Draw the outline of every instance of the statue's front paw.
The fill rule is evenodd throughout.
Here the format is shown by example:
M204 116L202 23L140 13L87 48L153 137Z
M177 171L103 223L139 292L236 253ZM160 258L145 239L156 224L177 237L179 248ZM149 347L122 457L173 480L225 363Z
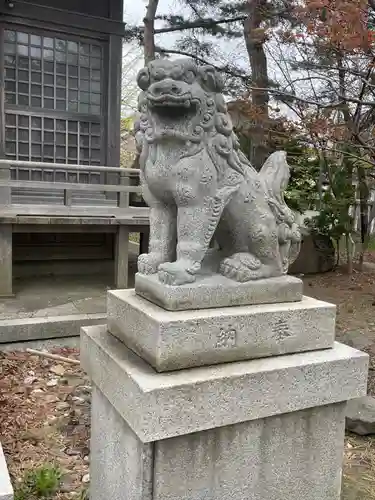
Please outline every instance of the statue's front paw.
M155 253L150 253L148 254L143 254L139 255L138 260L138 272L147 275L154 274L157 272L159 265L165 262L165 260L161 254Z
M160 281L166 284L174 286L182 285L187 283L191 283L195 281L195 274L192 269L183 262L176 261L176 262L160 264L158 274Z
M262 278L260 270L262 266L260 260L250 254L244 253L238 253L224 259L221 263L220 267L220 271L223 276L238 282L246 282L257 279Z

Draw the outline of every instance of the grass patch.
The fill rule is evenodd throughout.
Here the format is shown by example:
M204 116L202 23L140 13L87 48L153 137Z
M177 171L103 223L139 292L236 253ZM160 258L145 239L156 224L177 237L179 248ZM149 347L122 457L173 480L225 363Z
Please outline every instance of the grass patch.
M89 500L89 490L88 488L84 488L79 494L77 500Z
M57 466L50 464L45 464L41 466L26 472L23 479L20 484L16 486L14 494L14 500L20 500L47 499L52 498L59 488L61 479L61 471Z

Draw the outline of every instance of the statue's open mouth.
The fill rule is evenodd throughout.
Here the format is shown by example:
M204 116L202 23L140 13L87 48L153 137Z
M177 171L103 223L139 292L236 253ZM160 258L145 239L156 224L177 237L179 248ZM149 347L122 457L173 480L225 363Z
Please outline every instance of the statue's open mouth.
M166 118L171 118L176 119L181 118L187 115L196 114L198 103L196 99L192 99L191 93L187 92L179 95L166 93L156 96L150 92L147 96L150 108L154 110L157 114Z
M147 97L150 104L154 107L164 107L169 106L171 107L190 108L192 105L191 93L178 94L180 95L165 93L156 96L150 92Z

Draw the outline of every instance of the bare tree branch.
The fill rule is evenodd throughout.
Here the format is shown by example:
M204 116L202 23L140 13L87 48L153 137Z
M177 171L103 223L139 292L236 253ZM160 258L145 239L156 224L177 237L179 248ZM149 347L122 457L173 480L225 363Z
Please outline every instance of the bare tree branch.
M155 52L162 54L173 54L191 58L202 64L211 66L220 72L223 72L233 77L242 79L245 82L249 82L251 77L234 71L228 66L224 66L220 67L208 61L203 58L182 50L172 49L167 49L159 47L155 47Z
M192 29L199 28L208 29L221 24L227 24L239 21L244 21L247 17L242 15L243 16L238 16L233 18L216 20L210 19L200 19L195 21L183 23L178 25L162 28L155 29L155 34L159 34Z
M251 90L266 91L275 95L276 100L278 96L287 98L288 99L297 100L301 102L322 108L326 109L333 108L337 108L342 106L343 102L360 103L364 106L368 106L372 107L375 105L375 101L364 101L357 98L352 97L348 97L344 100L340 100L336 102L325 104L298 96L291 93L284 92L278 89L268 88L270 87L265 88L255 87L250 86L249 89Z
M202 17L199 12L196 6L193 5L195 4L192 4L191 0L187 0L187 2L189 6L195 14L199 19L202 19Z
M369 64L368 70L364 81L363 81L361 89L359 95L360 102L357 105L354 115L354 120L353 118L354 126L356 127L358 126L361 115L362 106L362 102L365 92L374 69L375 59L375 55L374 55L371 60Z

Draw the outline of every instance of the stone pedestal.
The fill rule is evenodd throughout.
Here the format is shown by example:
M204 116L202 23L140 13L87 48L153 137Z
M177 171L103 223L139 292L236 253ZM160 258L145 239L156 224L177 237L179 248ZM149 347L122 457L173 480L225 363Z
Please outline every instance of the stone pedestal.
M135 290L137 294L167 310L176 311L229 307L245 305L281 303L301 301L303 293L303 282L299 279L289 275L241 283L227 278L217 273L213 274L209 272L205 273L205 266L194 282L178 286L171 286L160 282L157 275L146 275L137 273L135 277Z
M160 372L277 355L328 348L333 347L335 334L335 306L307 297L297 302L228 307L175 312L167 311L137 295L133 290L115 290L108 292L107 303L108 330L126 345Z
M93 382L90 496L91 500L261 500L339 500L343 452L345 401L365 395L366 390L368 356L358 351L337 343L326 349L187 369L165 373L157 373L154 368L107 331L107 326L94 326L82 329L81 358L83 367L91 377ZM138 331L141 335L144 325L140 324Z

